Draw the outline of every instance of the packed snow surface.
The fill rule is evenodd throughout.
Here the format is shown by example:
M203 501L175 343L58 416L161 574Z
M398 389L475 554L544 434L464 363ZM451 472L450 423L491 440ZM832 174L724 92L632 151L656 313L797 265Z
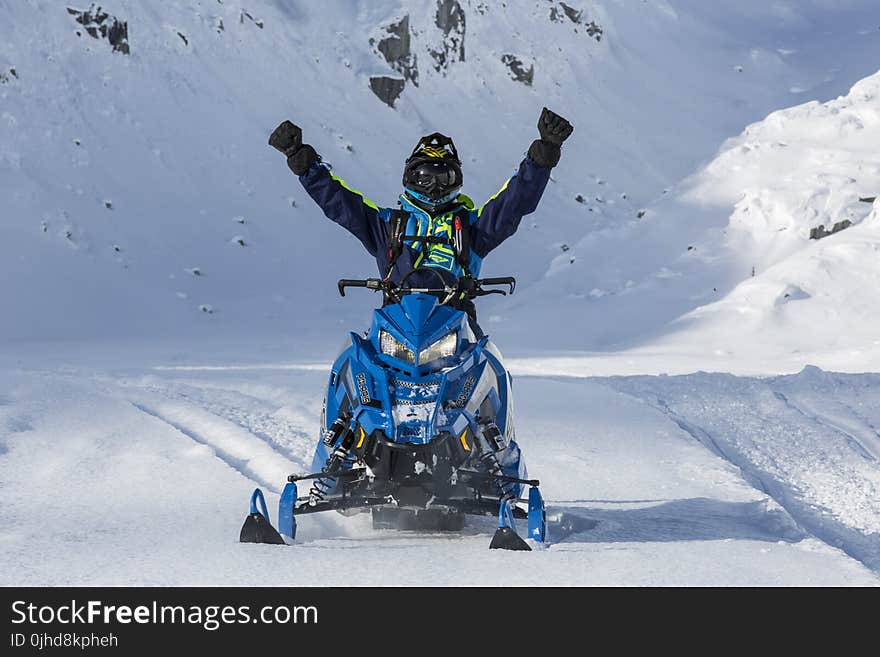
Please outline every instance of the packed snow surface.
M518 434L532 476L540 478L548 507L550 545L527 554L487 550L494 527L492 518L470 520L461 534L423 534L372 529L369 513L346 518L333 512L301 518L296 543L290 547L238 544L237 537L253 486L265 488L274 522L278 494L288 474L309 469L328 365L290 359L250 363L232 358L180 365L180 354L166 353L109 360L81 354L39 369L5 368L0 391L0 456L4 482L0 490L0 584L62 584L471 585L878 585L880 568L880 375L831 374L811 367L797 374L761 379L702 373L681 376L533 377L514 371Z

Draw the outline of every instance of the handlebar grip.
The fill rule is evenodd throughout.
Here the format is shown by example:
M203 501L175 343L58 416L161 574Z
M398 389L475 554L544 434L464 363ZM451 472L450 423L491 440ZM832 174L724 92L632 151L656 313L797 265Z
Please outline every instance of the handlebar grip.
M366 279L340 279L337 284L341 296L345 297L344 289L347 287L364 287L376 291L385 289L385 281L377 278L370 278Z
M516 286L516 279L513 277L494 277L490 278L484 278L477 281L479 285L509 285L511 295L514 291Z
M344 291L346 287L367 287L367 280L359 279L339 279L337 284L340 295L343 297L345 296L345 291Z

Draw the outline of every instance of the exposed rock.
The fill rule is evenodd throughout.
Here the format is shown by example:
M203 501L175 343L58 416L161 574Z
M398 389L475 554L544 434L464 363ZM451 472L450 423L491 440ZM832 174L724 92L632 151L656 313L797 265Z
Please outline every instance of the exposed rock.
M188 40L186 36L180 32L177 32L177 34L184 43L184 44L188 46Z
M79 10L68 7L67 11L85 30L91 36L96 39L106 39L111 45L113 50L126 54L130 53L127 22L118 19L103 11L101 6L97 6L93 3L88 10Z
M8 72L0 71L0 84L5 84L10 83L14 80L19 79L15 68L9 68Z
M443 31L443 41L439 49L430 48L430 53L435 62L434 67L436 71L445 73L451 63L458 61L465 61L465 55L464 42L466 29L465 14L461 6L457 0L438 0L434 23Z
M861 202L870 203L874 203L876 199L876 197L871 196L873 197L860 197L858 200Z
M528 86L532 86L534 77L534 64L530 65L528 69L526 69L523 62L515 56L510 54L506 54L501 56L501 60L508 68L511 76L514 80L522 83Z
M567 19L572 23L578 26L582 26L586 32L588 36L600 41L603 33L603 28L594 21L586 21L584 18L584 12L569 5L564 2L557 2L552 5L550 9L550 20L554 22L563 22Z
M245 18L246 18L256 25L260 29L264 29L264 24L263 20L255 19L249 12L242 10L240 14L240 23L244 24Z
M585 29L588 35L589 36L595 38L597 42L600 42L603 33L603 29L598 24L593 21L589 21L591 22L585 24Z
M370 77L370 87L374 94L389 106L393 108L397 100L405 87L405 80L383 76Z
M411 48L411 37L409 25L409 15L405 15L399 22L389 25L385 29L389 36L379 41L376 47L391 67L402 75L405 81L409 81L418 87L418 75L417 58ZM375 45L375 39L370 39L370 44Z
M559 4L563 10L566 16L574 23L580 24L583 11L574 8L570 6L563 2L560 2Z
M821 225L810 230L809 238L818 240L843 230L853 225L850 220L842 220L833 225L830 230L826 229L824 225Z

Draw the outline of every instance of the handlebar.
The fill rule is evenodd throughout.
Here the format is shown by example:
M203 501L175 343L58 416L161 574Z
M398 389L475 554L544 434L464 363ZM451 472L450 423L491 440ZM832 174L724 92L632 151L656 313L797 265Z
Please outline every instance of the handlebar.
M340 279L337 284L340 295L344 297L345 293L344 291L346 287L363 287L374 290L384 290L384 281L380 279L371 278L373 279Z
M475 279L466 277L459 280L456 286L447 286L435 288L415 288L408 286L400 286L389 280L375 278L359 279L340 279L337 284L340 295L345 297L345 287L358 287L370 289L376 291L380 290L393 300L399 301L402 294L408 293L445 294L444 304L463 293L469 299L490 294L512 295L516 286L516 281L514 277L493 277L481 279ZM509 290L484 290L483 286L505 285L509 286Z
M474 279L478 287L485 285L509 285L509 294L513 295L516 285L516 279L511 276L509 277L493 277L481 279ZM493 292L500 292L503 294L507 294L500 290L497 290ZM491 294L492 291L486 292Z

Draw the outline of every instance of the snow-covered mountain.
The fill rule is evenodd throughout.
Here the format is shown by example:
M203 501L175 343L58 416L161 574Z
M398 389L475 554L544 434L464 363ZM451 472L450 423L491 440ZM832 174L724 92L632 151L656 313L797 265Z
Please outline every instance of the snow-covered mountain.
M715 159L676 186L667 198L650 205L643 217L608 230L604 235L588 234L555 261L548 274L517 301L522 305L554 312L561 320L547 329L562 340L568 326L588 317L582 328L585 339L633 347L631 354L675 353L684 360L680 366L755 372L796 371L808 363L862 372L880 364L880 345L875 326L880 306L880 204L875 199L880 189L880 76L879 72L857 83L847 95L824 103L813 101L773 113L724 143ZM618 254L629 251L639 255L637 260L622 262ZM559 291L566 293L566 303L560 303Z
M453 136L465 161L466 191L481 203L510 175L535 134L535 122L543 104L570 118L576 128L540 208L486 261L485 273L517 275L518 297L483 302L483 321L500 343L585 350L643 343L688 313L709 313L742 283L754 284L782 257L826 247L806 240L808 228L847 215L856 194L873 195L867 168L846 188L847 203L811 208L819 214L784 218L782 206L773 215L790 229L784 247L760 237L774 230L768 222L742 220L778 186L779 159L737 156L728 148L706 171L678 184L714 156L723 141L774 110L807 101L832 99L875 70L880 48L874 2L705 3L691 0L496 3L458 0L311 3L275 0L146 3L123 0L92 4L46 0L1 0L3 38L0 42L0 191L5 236L0 243L3 307L0 339L25 340L173 335L339 334L362 323L375 299L364 293L342 301L335 292L336 277L371 274L375 264L355 240L321 215L265 139L280 119L291 118L343 178L381 204L395 204L403 160L420 134L439 129ZM851 145L864 158L877 125L868 123L842 143L831 128L811 134L812 143L842 164ZM717 233L729 223L761 242L761 254L735 256ZM789 183L791 208L832 188L819 162L802 188ZM537 317L552 311L559 316L540 345L533 339ZM770 146L773 130L753 127L740 141ZM809 105L794 112L817 124L834 111ZM739 199L747 176L731 177L731 168L749 166L747 199Z

